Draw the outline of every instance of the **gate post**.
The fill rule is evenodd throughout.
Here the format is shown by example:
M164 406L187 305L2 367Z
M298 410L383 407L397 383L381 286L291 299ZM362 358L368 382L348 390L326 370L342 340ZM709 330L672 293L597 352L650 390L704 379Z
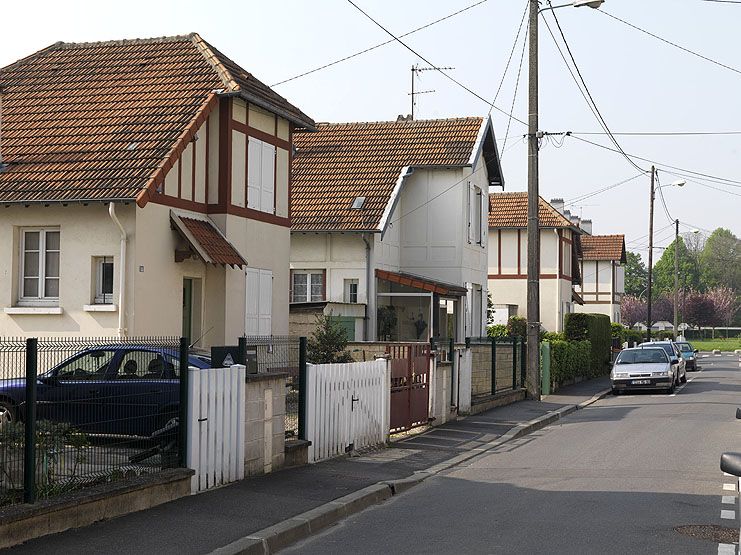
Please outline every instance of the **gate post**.
M188 383L189 371L188 348L188 338L180 337L179 352L180 383L179 394L180 398L179 405L179 461L181 467L186 468L187 464L188 419L189 415L188 398Z
M451 397L450 406L456 406L457 408L458 403L453 401L457 400L456 399L455 392L457 388L455 386L456 381L455 378L455 363L453 359L454 347L454 339L451 338L449 341L448 359L450 363L451 381Z
M512 340L512 390L516 389L517 383L517 337L513 335Z
M38 347L36 338L28 338L26 342L26 377L25 398L24 461L24 503L35 504L36 496L35 470L36 464L36 442L35 438L36 430L37 368L37 359Z
M298 411L298 439L302 440L306 440L307 406L307 337L299 337L299 388Z
M496 395L496 337L492 337L491 340L491 395Z
M521 343L521 354L520 358L521 376L521 386L526 388L526 370L527 338L523 336Z

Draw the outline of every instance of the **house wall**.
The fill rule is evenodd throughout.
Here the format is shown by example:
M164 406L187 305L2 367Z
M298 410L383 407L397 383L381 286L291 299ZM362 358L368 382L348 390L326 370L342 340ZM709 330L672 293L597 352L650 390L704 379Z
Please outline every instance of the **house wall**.
M0 336L38 336L61 335L106 336L116 335L118 326L118 308L109 312L86 312L82 307L93 303L95 283L93 256L112 256L114 263L114 303L118 303L120 260L120 232L109 216L107 205L95 203L90 205L14 206L3 208L0 220L0 260L6 261L0 267ZM17 306L19 287L20 257L20 230L25 227L58 227L60 232L60 283L58 307L62 309L62 314L10 314L5 311ZM134 204L117 204L117 216L129 234L133 236L135 232ZM127 297L131 298L135 286L128 278ZM131 305L127 305L127 319L131 318ZM127 277L130 279L133 266L129 263Z
M543 327L549 331L561 331L563 327L563 316L567 313L573 311L571 271L571 251L572 231L568 229L559 230L547 228L540 230L540 317ZM517 316L527 317L527 229L489 228L488 277L488 287L495 305L503 304L517 305Z
M582 260L581 263L583 284L577 288L584 300L585 305L574 308L578 312L607 314L613 322L621 322L620 304L624 290L624 267L617 262L606 260Z

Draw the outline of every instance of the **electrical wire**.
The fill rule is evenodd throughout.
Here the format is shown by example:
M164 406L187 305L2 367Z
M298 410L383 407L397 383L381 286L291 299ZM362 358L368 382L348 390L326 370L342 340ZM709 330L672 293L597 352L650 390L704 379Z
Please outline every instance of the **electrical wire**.
M630 27L654 38L692 55L716 65L739 74L741 74L741 70L720 62L694 51L666 39L656 34L641 28L612 14L603 10L596 10L600 13L605 15Z
M568 205L572 205L612 189L634 180L645 175L643 172L614 184L599 189L573 198L566 199L565 204Z
M523 41L522 49L520 59L512 101L510 109L510 113L514 112L521 74L522 69L523 67L524 55L526 47L526 43L527 29L529 29L529 23L528 23ZM503 146L503 151L506 146L506 138L509 134L512 118L508 118L505 134L505 140ZM529 7L529 3L526 3L526 6L521 23L522 24ZM496 97L492 103L496 101ZM519 36L519 29L518 34Z
M612 134L616 136L712 136L735 135L741 135L741 131L689 131L687 132L613 132ZM606 135L606 132L583 132L571 131L571 135Z
M525 6L519 26L507 61L505 67L503 74L496 92L492 101L492 105L497 100L503 85L518 42L519 38L529 7L529 2L525 2ZM521 57L520 66L520 70L518 70L518 82L519 80L519 72L522 67L522 59ZM489 110L488 115L491 113L492 107L490 107ZM508 135L509 131L505 135L505 144L506 142L506 136ZM524 51L524 42L523 40L523 53Z
M286 79L280 81L270 86L275 87L333 66L394 42L396 39L390 39L341 58ZM426 24L400 35L400 39L428 28L436 24L444 21L487 2L489 0L481 0L436 20L431 21Z
M467 86L444 71L440 69L434 64L418 52L402 41L390 31L356 4L353 0L346 0L362 14L395 40L397 42L438 72L467 92L485 103L492 108L500 112L517 121L523 125L527 125L527 123L490 102Z
M641 172L645 172L645 170L636 164L624 151L611 132L604 118L598 108L594 99L589 90L578 66L555 13L555 10L550 10L552 16L556 24L573 66L577 73L579 79L576 78L546 18L541 14L548 30L568 70L578 87L580 92L598 121L600 125L609 137L611 141L620 152L631 165ZM548 0L548 3L552 8L550 0Z
M668 168L691 174L697 178L701 177L711 179L728 186L741 187L741 181L715 176L687 169L656 161L633 154L630 154L631 157L642 161L651 163L663 169ZM620 153L620 152L608 146L573 135L570 135L572 138L612 152Z
M656 179L657 185L656 189L658 190L661 203L668 220L674 224L675 220L671 215L668 209L663 192L659 177L658 172L656 172Z

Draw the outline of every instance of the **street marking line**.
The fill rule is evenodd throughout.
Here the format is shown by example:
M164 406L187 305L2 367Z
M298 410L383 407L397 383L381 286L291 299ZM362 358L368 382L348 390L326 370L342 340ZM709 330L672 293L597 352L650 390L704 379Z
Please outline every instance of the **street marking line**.
M728 491L736 491L736 485L732 483L724 483L723 486L723 490Z
M724 519L735 520L735 516L736 514L734 510L721 510L721 518Z
M725 504L735 504L737 499L735 496L724 496L726 495L722 496L722 503Z
M718 545L718 555L736 555L736 544L728 544L722 543Z

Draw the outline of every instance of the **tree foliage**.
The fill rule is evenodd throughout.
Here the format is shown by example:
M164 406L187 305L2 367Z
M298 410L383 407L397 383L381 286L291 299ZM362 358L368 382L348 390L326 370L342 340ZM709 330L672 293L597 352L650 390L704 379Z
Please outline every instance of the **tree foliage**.
M640 254L632 252L626 252L625 280L625 294L637 297L647 288L647 269L641 258Z
M348 341L346 332L338 322L332 318L332 314L326 315L321 314L316 316L316 327L307 343L307 357L308 361L314 364L324 364L353 362L352 355L346 349Z
M700 260L702 267L702 279L708 289L715 287L726 287L738 293L738 289L741 285L741 242L730 230L718 227L708 238L700 255Z
M652 280L652 294L656 296L674 291L675 255L675 241L665 249L658 262L654 266ZM681 236L676 246L679 264L679 287L684 289L705 290L701 283L697 259L692 257Z

